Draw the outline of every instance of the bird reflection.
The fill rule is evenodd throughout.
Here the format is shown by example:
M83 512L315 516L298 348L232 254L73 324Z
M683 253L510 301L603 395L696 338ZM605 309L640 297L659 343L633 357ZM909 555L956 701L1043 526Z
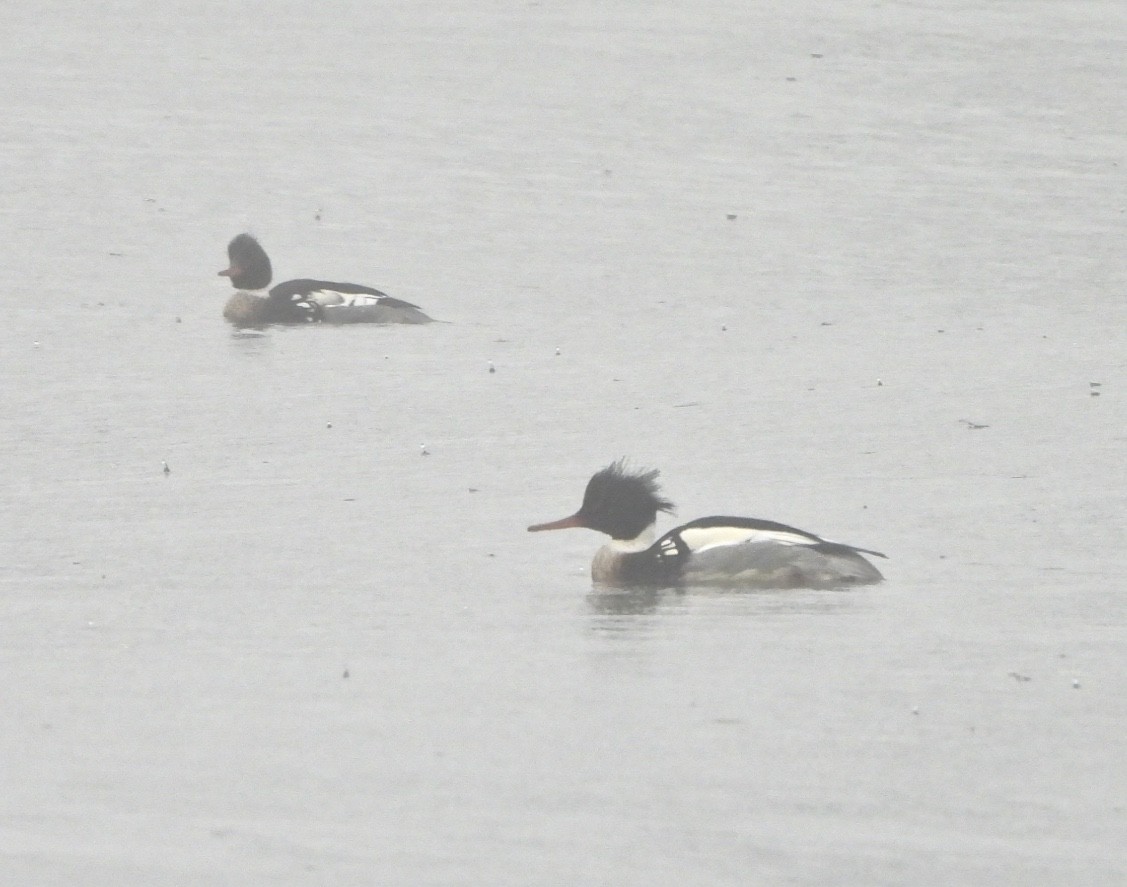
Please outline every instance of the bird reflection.
M595 585L587 595L587 603L596 616L627 616L682 613L694 608L689 605L707 600L727 610L755 613L765 617L843 613L854 613L866 609L868 598L852 589L812 590L796 592L792 590L743 590L721 589L705 586L690 586L657 588L638 586L625 588ZM622 628L630 623L615 622ZM603 628L611 627L611 623L602 623ZM715 607L710 605L709 610L715 613Z
M588 593L587 600L594 612L601 615L642 615L656 613L663 603L679 598L682 592L674 588L634 587L622 588L603 586L596 586Z

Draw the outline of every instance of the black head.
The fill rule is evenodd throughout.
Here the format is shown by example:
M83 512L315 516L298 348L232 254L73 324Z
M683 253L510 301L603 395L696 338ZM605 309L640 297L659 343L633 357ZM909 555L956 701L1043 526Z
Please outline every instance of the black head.
M673 512L673 503L663 497L657 484L658 470L631 470L623 458L593 475L587 485L581 507L575 515L556 522L531 526L528 530L535 531L573 527L584 527L605 533L617 540L633 540L655 522L658 512Z
M245 233L237 236L229 243L227 250L230 262L230 268L219 272L219 276L228 276L236 289L249 290L265 289L270 283L272 278L272 270L269 258L255 238Z

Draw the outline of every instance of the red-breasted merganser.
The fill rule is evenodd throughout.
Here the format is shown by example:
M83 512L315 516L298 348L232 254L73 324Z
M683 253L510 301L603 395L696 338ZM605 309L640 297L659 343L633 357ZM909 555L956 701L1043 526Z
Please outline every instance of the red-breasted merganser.
M247 291L265 289L272 280L271 263L265 251L250 234L237 235L228 245L230 267L218 273L227 276L239 291L232 295L224 309L224 317L237 326L258 326L270 323L304 323L308 322L347 323L427 323L433 321L418 306L389 296L381 291L363 285L307 279L290 280L274 286L265 297Z
M630 470L623 458L597 473L589 480L580 510L568 518L528 527L530 532L577 527L584 527L608 534L612 540L597 552L592 563L592 577L595 583L619 586L723 585L750 588L830 588L880 582L884 577L863 555L887 556L878 552L826 540L781 523L750 518L714 516L698 519L673 529L654 541L657 512L672 513L674 505L660 494L657 470Z

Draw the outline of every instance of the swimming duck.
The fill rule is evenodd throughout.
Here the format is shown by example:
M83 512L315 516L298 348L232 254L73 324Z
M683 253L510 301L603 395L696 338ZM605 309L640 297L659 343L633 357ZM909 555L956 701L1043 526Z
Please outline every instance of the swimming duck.
M674 505L660 493L657 470L631 470L622 458L593 475L587 485L580 510L570 517L528 527L531 532L577 527L591 528L612 537L596 554L591 567L594 583L617 586L723 585L750 588L829 588L877 583L884 577L863 555L887 557L879 552L825 540L809 532L772 521L749 518L713 516L698 519L673 529L654 541L657 513L672 513Z
M433 321L418 306L389 296L381 291L363 285L307 279L291 280L275 285L265 297L250 291L268 288L272 278L272 267L267 254L254 237L245 233L235 237L227 247L230 266L218 274L229 278L238 291L231 296L224 309L224 317L237 326L258 326L270 323L296 323L321 322L341 324L362 322L419 324Z

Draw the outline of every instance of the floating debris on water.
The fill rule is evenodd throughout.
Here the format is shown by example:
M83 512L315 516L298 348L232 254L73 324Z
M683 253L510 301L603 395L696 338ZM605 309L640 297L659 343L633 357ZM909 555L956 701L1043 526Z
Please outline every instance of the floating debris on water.
M491 373L495 373L495 367L492 361L488 361L488 372Z
M429 452L425 443L420 445L420 455L425 456L429 455Z
M990 427L988 424L977 423L970 420L963 419L959 421L971 430L975 430L984 429Z
M170 475L171 471L167 461L162 461L162 470L164 475L166 476Z

